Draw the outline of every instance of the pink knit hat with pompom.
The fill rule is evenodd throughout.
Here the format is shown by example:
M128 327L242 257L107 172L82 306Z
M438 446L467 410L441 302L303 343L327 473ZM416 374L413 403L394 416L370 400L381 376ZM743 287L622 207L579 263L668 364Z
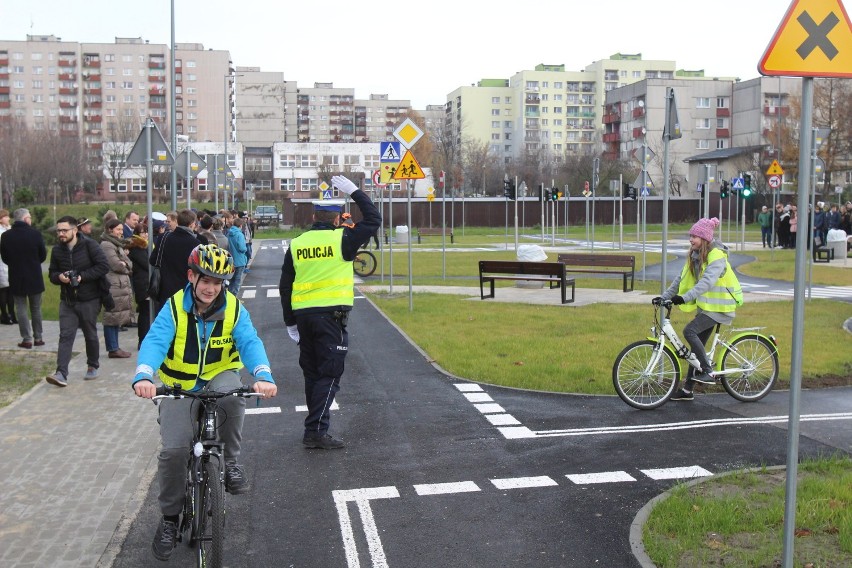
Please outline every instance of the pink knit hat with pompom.
M689 232L689 236L697 236L709 242L712 242L714 238L714 230L720 223L719 219L714 217L715 218L703 218L698 220L692 227Z

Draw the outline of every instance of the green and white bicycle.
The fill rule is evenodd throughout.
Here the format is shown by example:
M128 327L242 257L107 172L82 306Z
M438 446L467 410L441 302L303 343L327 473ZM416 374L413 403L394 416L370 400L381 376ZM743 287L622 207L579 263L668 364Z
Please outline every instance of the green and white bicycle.
M651 329L652 336L633 343L624 348L615 360L612 373L614 388L621 399L630 406L645 410L657 408L665 403L672 396L683 374L691 369L700 374L700 364L697 358L681 340L670 321L672 301L663 301L659 303L665 310L665 316L659 322L659 309L654 308L654 325ZM720 325L715 326L711 347L706 353L714 365L713 376L731 396L740 401L751 402L760 400L770 392L777 381L779 369L777 341L773 336L764 334L759 327L728 330L723 336Z

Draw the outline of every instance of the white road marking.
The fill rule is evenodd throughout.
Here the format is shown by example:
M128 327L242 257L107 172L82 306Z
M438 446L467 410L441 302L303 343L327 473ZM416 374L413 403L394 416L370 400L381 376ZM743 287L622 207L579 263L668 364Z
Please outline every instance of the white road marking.
M501 405L494 403L485 403L481 404L474 404L474 407L482 413L484 414L493 413L504 413L505 411Z
M478 492L480 489L477 484L472 481L466 481L462 482L456 482L432 484L427 484L413 485L417 494L422 496L427 495L433 495L448 494L468 492Z
M253 408L245 408L245 414L264 414L281 413L282 411L280 407L257 407Z
M486 417L488 421L492 424L496 426L520 425L520 422L510 414L487 414Z
M296 412L306 412L309 410L308 409L307 405L299 405L295 407ZM339 407L337 401L334 401L330 407L330 410L339 410Z
M271 289L267 290L267 298L279 298L280 296L280 292L278 288L273 288L275 289Z
M347 562L349 568L358 568L360 565L354 533L348 508L348 501L354 501L358 508L373 566L379 568L388 568L387 562L369 502L372 499L399 498L399 491L394 487L383 487L336 491L332 492L338 514Z
M681 479L712 476L712 473L696 465L697 466L667 468L657 469L640 470L644 474L654 480Z
M244 289L242 293L242 298L245 299L251 299L255 298L256 294L257 291L253 289Z
M624 482L635 481L636 479L625 471L615 471L613 472L603 472L584 474L571 474L565 475L569 480L578 485L603 483Z
M497 489L512 489L538 487L555 486L559 484L549 476L539 476L537 477L521 477L515 478L493 479L490 480Z
M482 392L483 390L481 386L477 384L469 383L459 383L454 385L460 392Z
M491 396L485 393L468 393L463 396L470 402L493 402Z

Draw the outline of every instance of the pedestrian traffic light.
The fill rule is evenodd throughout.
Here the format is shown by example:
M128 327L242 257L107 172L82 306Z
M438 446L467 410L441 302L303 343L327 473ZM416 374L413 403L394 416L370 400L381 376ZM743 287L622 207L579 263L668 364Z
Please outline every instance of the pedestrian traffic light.
M751 195L752 191L751 184L751 174L743 174L743 188L740 194L743 199L747 199Z
M627 183L623 183L623 190L622 197L626 196L627 197L634 200L637 200L637 189L629 184Z
M516 188L515 181L512 179L508 180L504 180L504 195L510 200L516 200Z
M548 193L545 193L550 191L546 190L543 183L542 182L539 186L539 191L540 201L546 201L550 198L549 197Z
M721 184L720 191L720 199L724 199L728 198L729 192L729 184L727 180L723 180Z

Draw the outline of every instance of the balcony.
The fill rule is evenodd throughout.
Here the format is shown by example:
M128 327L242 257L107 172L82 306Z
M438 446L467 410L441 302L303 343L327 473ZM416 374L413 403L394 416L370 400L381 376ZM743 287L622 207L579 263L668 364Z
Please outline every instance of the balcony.
M65 72L67 73L59 73L58 78L63 81L72 81L76 80L76 73L69 73Z
M730 130L726 128L717 128L716 131L716 138L719 139L725 139L730 138Z
M77 94L77 89L74 88L62 87L60 88L59 89L59 94L62 95L72 95Z
M10 74L7 72L0 72L0 79L4 79L7 80L10 78Z
M528 104L540 104L541 100L540 96L535 95L533 96L527 95L525 99L525 103Z
M603 153L603 158L606 160L610 161L614 161L618 159L618 152L616 151L608 151Z
M84 120L87 122L94 123L98 123L102 122L102 116L100 115L90 115L88 116L84 116Z
M84 107L87 108L102 108L102 101L98 100L96 101L88 101L84 102Z
M101 95L103 90L99 87L90 87L88 88L84 88L83 93L89 95Z
M11 108L11 102L7 100L8 101L0 101L0 108L5 109Z
M165 82L165 76L163 75L149 75L147 79L151 82Z
M638 139L643 137L643 127L634 127L632 131L632 136L634 139Z
M148 89L148 94L152 96L164 96L165 94L165 88L163 87L153 86Z
M10 94L10 87L8 86L0 86L0 94Z
M729 108L717 108L716 111L716 117L730 117L731 113Z
M787 117L790 111L789 107L765 106L764 109L764 116L778 116Z
M86 144L86 147L90 149L102 149L103 147L103 143L101 142L91 142Z
M59 57L58 64L59 67L76 67L77 63L75 58Z
M61 123L65 123L69 124L73 123L77 123L77 117L75 116L59 116L59 122Z
M164 102L149 102L148 104L148 108L153 109L165 109L166 107L166 103Z
M605 133L603 136L603 143L614 143L620 141L620 134L617 132L612 132L610 133Z
M7 55L2 55L4 56L0 56L0 66L8 66L9 62L9 59Z
M101 61L96 58L85 57L84 59L83 66L86 68L101 68Z
M78 137L78 132L76 128L71 125L70 124L71 128L60 128L59 132L60 136L74 137Z
M620 123L621 119L621 115L620 112L611 112L604 114L602 119L604 124Z
M59 107L62 108L76 108L77 106L77 102L75 101L60 101L59 103Z
M149 69L165 69L165 62L163 61L149 61L148 66Z
M633 109L632 113L632 117L635 118L641 117L645 115L644 107L637 107Z
M101 74L99 73L83 73L82 76L83 80L89 82L100 82L101 80Z

